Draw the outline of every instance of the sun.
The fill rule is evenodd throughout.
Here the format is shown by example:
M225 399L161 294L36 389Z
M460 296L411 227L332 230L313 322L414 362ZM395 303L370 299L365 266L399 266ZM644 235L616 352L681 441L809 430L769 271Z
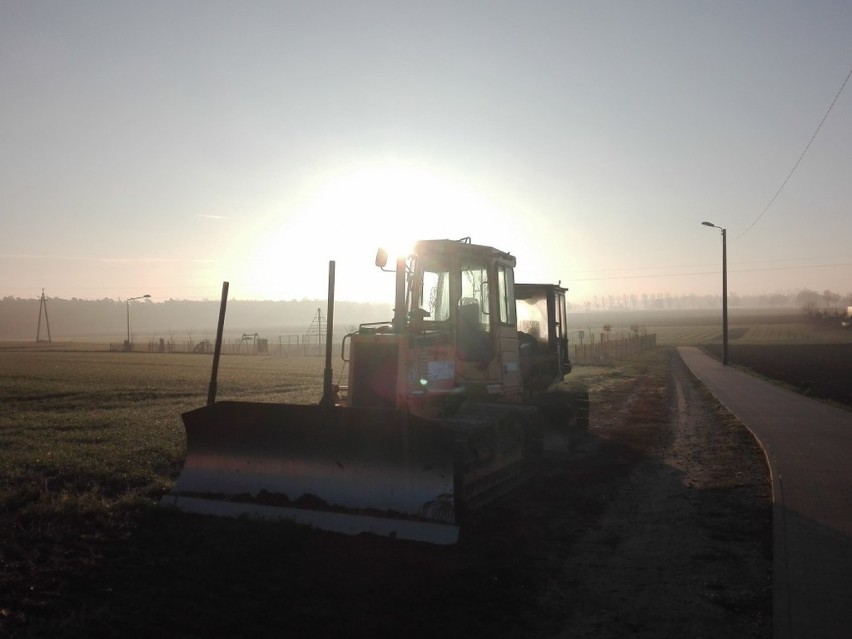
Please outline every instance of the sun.
M325 184L310 207L315 215L342 218L354 222L347 230L352 238L386 248L392 255L406 254L421 239L451 235L481 217L486 205L483 198L469 186L447 175L412 165L389 163L364 167L338 176Z
M392 282L373 263L379 247L388 251L389 260L409 255L417 240L472 236L476 243L479 231L495 227L495 221L505 218L497 205L480 191L462 180L421 166L393 162L371 164L329 173L316 180L298 201L289 203L270 227L254 231L254 236L248 240L243 263L238 270L256 296L266 299L325 298L327 291L327 265L330 259L336 262L336 298L349 300L386 301L392 296Z

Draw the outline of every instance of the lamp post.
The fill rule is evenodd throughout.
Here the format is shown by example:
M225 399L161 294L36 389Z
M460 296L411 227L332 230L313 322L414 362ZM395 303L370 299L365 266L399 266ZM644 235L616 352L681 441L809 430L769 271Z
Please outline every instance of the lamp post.
M126 301L127 335L127 339L125 343L125 351L131 351L130 328L130 301L149 298L152 296L150 294L146 294L141 296L129 298Z
M729 365L728 346L728 310L727 303L728 299L727 292L727 272L726 249L726 229L705 220L701 225L720 229L722 238L722 265L723 327L723 341L722 364Z

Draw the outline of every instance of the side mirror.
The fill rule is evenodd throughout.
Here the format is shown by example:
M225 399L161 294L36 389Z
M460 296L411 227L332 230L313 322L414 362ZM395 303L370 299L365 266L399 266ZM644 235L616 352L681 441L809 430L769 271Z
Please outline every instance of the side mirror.
M376 255L375 262L376 266L383 269L387 265L388 255L387 251L383 248L379 248Z

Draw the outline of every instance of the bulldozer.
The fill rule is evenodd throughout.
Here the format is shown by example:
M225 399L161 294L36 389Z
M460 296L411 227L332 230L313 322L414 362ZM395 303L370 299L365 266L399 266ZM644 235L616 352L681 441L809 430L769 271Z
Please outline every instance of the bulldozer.
M588 423L588 393L554 388L571 370L566 331L565 289L559 284L515 284L513 254L464 239L419 240L410 255L397 257L389 269L387 252L379 249L375 266L394 273L394 316L389 321L362 324L342 340L341 357L348 370L348 385L332 385L330 369L334 284L330 270L326 374L320 405L218 401L182 414L187 437L187 455L181 475L161 504L184 511L217 515L288 519L322 529L349 534L369 533L439 544L455 544L467 513L526 480L542 457L569 453L573 433Z

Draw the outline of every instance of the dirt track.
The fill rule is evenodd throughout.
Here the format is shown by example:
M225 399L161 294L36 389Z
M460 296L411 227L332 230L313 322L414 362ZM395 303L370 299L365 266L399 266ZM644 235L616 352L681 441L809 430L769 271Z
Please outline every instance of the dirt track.
M567 637L717 637L721 635L764 637L771 636L771 521L767 468L750 434L714 404L676 355L672 353L668 403L668 423L660 423L636 408L647 400L640 395L649 390L643 382L623 388L628 412L609 413L599 410L584 451L590 461L602 455L607 463L618 463L617 449L622 446L641 454L621 484L608 498L600 517L577 539L544 601L565 601L566 623L555 635ZM601 409L623 394L616 384Z

